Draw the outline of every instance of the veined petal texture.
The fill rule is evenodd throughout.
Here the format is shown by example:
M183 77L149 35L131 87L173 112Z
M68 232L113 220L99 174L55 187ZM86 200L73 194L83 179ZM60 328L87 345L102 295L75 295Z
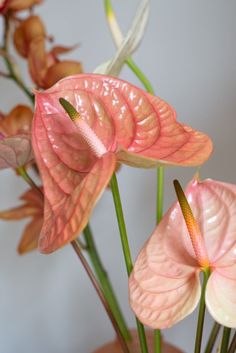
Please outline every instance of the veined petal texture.
M165 228L165 222L161 222L160 227L156 228L151 237L145 245L138 257L135 263L134 268L129 280L130 305L134 312L141 322L149 327L156 329L161 329L170 327L182 319L193 311L197 305L200 297L200 290L199 271L197 267L192 267L183 262L179 263L172 259L165 242L166 238L163 232Z
M96 133L108 150L118 152L121 160L125 163L142 167L148 167L163 163L172 165L193 166L200 165L208 159L212 149L212 143L208 136L176 121L176 115L174 109L167 103L160 98L152 96L127 82L107 76L91 74L72 76L62 80L44 93L37 94L38 107L35 116L41 115L51 140L55 138L59 128L64 131L63 140L77 131L72 124L68 122L68 118L64 112L58 101L60 97L67 99L77 110L81 116ZM57 131L50 129L52 124L57 125ZM52 117L53 112L57 117L53 123ZM36 130L37 122L41 119L36 119Z
M93 177L101 188L97 195L108 184L116 163L120 161L138 167L152 167L159 164L196 165L203 163L209 156L212 147L211 140L206 135L178 123L174 111L169 105L159 98L149 95L140 89L124 81L107 76L91 74L72 76L62 80L45 92L36 94L36 106L33 130L33 144L36 157L44 183L45 199L45 218L40 245L41 251L50 252L71 240L81 231L86 224L91 211L94 205L90 204L89 212L80 211L86 215L83 219L79 216L79 205L76 212L68 211L67 216L56 217L63 214L63 207L70 211L78 202L73 197L75 190L82 189L82 182L95 167L96 171L93 176L88 176L89 184L87 192L92 194ZM83 119L95 133L108 152L109 157L104 158L100 162L90 149L74 124L65 112L59 102L59 98L64 98L73 105ZM62 225L68 225L66 232ZM73 207L68 203L73 199ZM104 162L105 166L100 165ZM63 228L63 236L61 232Z

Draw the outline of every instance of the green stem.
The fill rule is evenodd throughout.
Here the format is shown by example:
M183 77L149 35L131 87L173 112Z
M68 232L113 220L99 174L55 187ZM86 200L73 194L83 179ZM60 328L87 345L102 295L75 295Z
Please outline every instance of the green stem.
M159 166L157 172L157 224L161 221L163 214L163 205L164 187L164 168L163 166Z
M143 72L142 71L136 64L130 56L126 61L126 63L129 67L139 79L140 80L147 91L149 93L154 95L154 90L150 82Z
M7 16L5 16L4 19L4 26L3 45L3 50L6 54L3 58L4 60L9 73L9 78L13 80L19 87L19 88L23 90L33 104L34 102L34 98L33 94L29 91L25 85L22 80L17 73L11 61L8 57L9 47L9 20Z
M87 251L92 264L101 286L105 297L110 307L117 322L123 337L127 341L131 340L131 336L126 324L117 300L113 289L107 273L104 268L98 253L93 237L90 226L88 224L83 232L85 241L85 247Z
M236 333L235 333L232 339L229 349L227 353L235 353L236 349Z
M43 192L41 190L32 179L27 172L24 166L17 168L16 170L21 177L38 193L39 193L42 198L43 196Z
M211 353L214 347L215 342L216 340L221 327L221 325L216 322L214 324L208 340L205 351L203 352L206 353Z
M156 215L157 224L161 221L163 214L163 206L164 186L164 168L163 166L159 166L157 170L157 217ZM157 329L155 330L154 331L154 353L161 353L162 349L161 348L161 331Z
M121 346L123 353L130 353L128 346L121 333L119 327L115 318L106 299L102 290L88 263L82 253L78 244L76 240L73 240L71 243L72 246L80 260L93 286L96 291L107 314L110 320L117 335L117 337Z
M154 353L161 353L161 347L162 349L161 342L161 331L159 329L155 329L157 330L154 330Z
M206 269L203 273L204 277L203 278L202 290L201 295L199 308L198 319L197 330L195 342L195 348L194 353L200 353L201 349L202 337L203 329L205 314L205 294L207 282L210 275L210 269Z
M130 276L133 266L130 249L128 239L126 228L120 196L117 180L116 176L114 173L111 179L110 184L110 185L113 197L116 213L118 224L121 240L123 252L125 260L126 268L128 276ZM148 353L148 349L146 340L145 331L143 325L138 321L140 320L136 319L139 336L140 344L142 353Z
M228 347L229 345L229 341L230 337L231 329L227 327L224 327L222 340L221 345L220 353L227 353Z

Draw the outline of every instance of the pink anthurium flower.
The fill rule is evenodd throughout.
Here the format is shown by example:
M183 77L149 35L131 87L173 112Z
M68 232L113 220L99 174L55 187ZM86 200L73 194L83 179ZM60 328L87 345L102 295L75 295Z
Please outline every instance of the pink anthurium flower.
M193 311L199 302L201 290L199 275L200 271L205 270L211 271L207 284L205 298L207 307L210 313L217 322L228 327L236 327L236 302L235 298L236 288L236 185L210 180L201 181L194 179L188 186L185 193L192 210L182 198L180 202L185 218L183 216L179 203L175 203L166 214L139 254L129 281L130 301L131 306L140 321L152 328L165 328L170 327L185 317Z
M31 143L31 126L33 115L32 111L29 107L22 105L18 105L12 109L10 113L6 116L2 114L0 116L0 169L8 168L12 168L16 169L23 166L32 161L34 157L32 148Z
M18 249L19 254L24 254L33 250L37 249L39 235L42 227L43 221L43 193L41 197L40 193L33 189L30 189L19 198L23 201L23 204L15 208L3 211L0 211L0 219L5 220L20 220L28 217L32 218L25 228L19 244Z
M43 180L45 195L45 218L39 245L41 251L47 253L53 251L74 239L84 228L99 196L109 182L118 161L137 167L153 167L160 164L190 166L200 165L206 161L212 150L212 143L208 136L191 128L177 122L175 113L172 107L161 99L150 95L138 88L124 81L108 76L89 74L69 77L59 81L56 85L44 92L36 92L36 106L33 133L33 144L36 157ZM71 121L59 101L61 97L68 102L68 106L75 106L74 115Z

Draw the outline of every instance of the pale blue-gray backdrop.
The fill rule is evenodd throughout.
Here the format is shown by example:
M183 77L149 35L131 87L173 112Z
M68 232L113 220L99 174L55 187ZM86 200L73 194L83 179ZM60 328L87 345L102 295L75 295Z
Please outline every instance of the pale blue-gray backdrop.
M133 57L153 83L156 93L172 104L177 111L179 120L209 134L214 142L214 152L211 158L202 169L201 175L229 182L236 182L236 137L236 52L235 47L236 25L236 2L232 0L223 1L219 0L198 1L192 0L152 0L149 23L142 44ZM90 353L98 346L113 337L113 330L86 276L70 245L47 257L36 252L20 258L15 249L25 223L0 223L0 353ZM79 48L68 56L82 61L86 72L92 72L96 66L114 55L114 47L106 22L102 1L82 0L61 1L57 0L45 0L44 4L36 9L46 23L48 34L55 36L56 43L67 45L80 44ZM141 246L153 230L155 222L155 204L156 174L155 170L139 170L123 167L119 174L120 187L133 257L135 258ZM110 273L115 288L130 326L134 326L134 320L128 304L127 295L127 281L111 194L105 191L93 214L91 223L96 235L96 241L104 262ZM15 176L13 171L7 170L0 173L0 210L17 204L17 198L26 188L24 182ZM164 337L184 348L185 352L191 352L194 340L195 314L168 330L164 330ZM1 95L0 100L0 110L7 112L14 104L28 100L12 83L0 78ZM170 168L166 171L165 192L165 210L175 198L171 181L177 176L184 186L194 173L195 169ZM138 0L113 2L123 31L127 29L138 4ZM122 73L121 77L139 85L141 84L126 67ZM26 73L25 62L20 60L23 71ZM208 317L207 328L212 324Z

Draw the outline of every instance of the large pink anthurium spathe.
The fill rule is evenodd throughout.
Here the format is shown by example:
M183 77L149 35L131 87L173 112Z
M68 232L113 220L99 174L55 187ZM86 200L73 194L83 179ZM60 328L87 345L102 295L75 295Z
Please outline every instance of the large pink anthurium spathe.
M186 189L185 194L193 213L188 213L184 205L185 221L179 203L175 203L165 215L139 254L129 281L130 303L132 308L140 321L152 328L166 328L170 327L191 313L196 307L200 299L201 287L199 276L200 271L208 269L211 273L207 283L205 297L207 307L214 320L227 327L236 327L236 185L210 180L200 181L194 178Z
M40 240L39 247L42 252L49 253L74 239L84 228L99 196L108 183L115 169L117 162L121 162L137 167L153 167L161 164L187 166L195 166L204 163L208 158L212 150L212 142L208 136L176 121L176 114L172 107L161 99L153 96L126 82L112 77L93 74L70 76L60 81L47 91L36 93L36 106L33 130L33 145L35 154L43 180L45 196L45 218ZM71 120L59 102L61 98L76 109L77 115Z

